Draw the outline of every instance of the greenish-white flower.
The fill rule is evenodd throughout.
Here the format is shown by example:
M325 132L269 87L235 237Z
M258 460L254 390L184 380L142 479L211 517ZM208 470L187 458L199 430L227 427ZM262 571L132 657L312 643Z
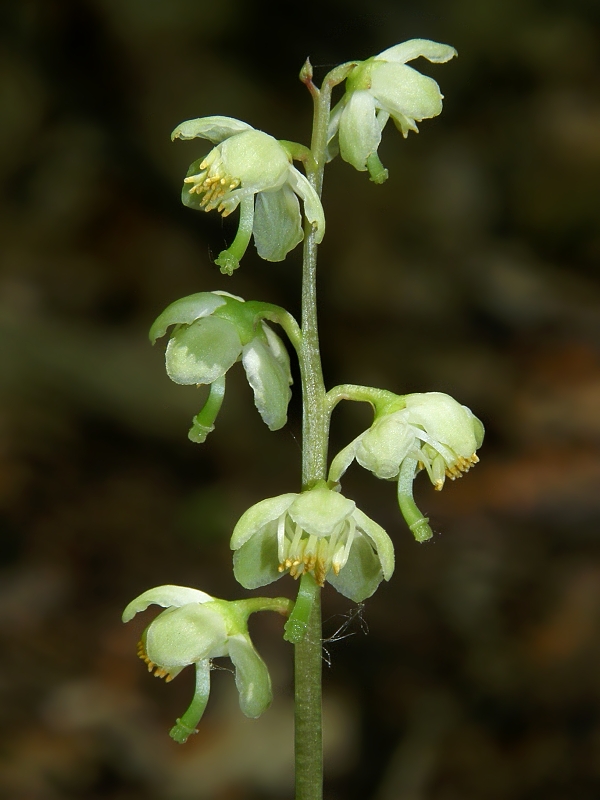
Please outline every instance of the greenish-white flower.
M354 458L364 467L380 478L391 479L397 478L402 463L406 457L415 457L420 468L424 468L436 490L442 490L446 476L453 480L460 477L479 461L476 451L482 444L484 432L483 425L466 406L460 404L447 394L437 392L409 394L404 397L405 407L390 413L383 413L377 417L370 428L361 434L335 457L329 479L338 481Z
M238 120L221 115L185 121L173 131L172 138L186 139L205 138L217 146L208 154L192 163L185 179L182 194L183 203L192 208L207 211L216 209L226 217L240 205L240 222L236 238L229 248L221 252L216 262L224 273L230 274L237 268L253 234L259 257L269 261L280 261L303 240L302 216L298 198L303 201L305 215L316 231L317 243L322 240L325 229L325 218L319 197L305 176L293 166L290 152L275 138Z
M432 535L426 519L415 506L412 495L412 484L417 472L424 468L436 490L442 490L446 477L454 480L460 477L479 461L476 451L482 444L484 435L483 423L468 409L443 392L410 394L398 399L403 401L404 407L387 412L383 410L377 416L371 427L356 438L333 459L329 475L330 482L338 482L354 459L378 477L391 480L398 479L398 499L401 510L417 539L423 542Z
M392 543L385 530L357 508L355 503L322 483L302 493L290 493L264 500L247 510L235 526L230 545L234 552L234 571L236 578L244 587L252 589L271 583L287 573L296 578L306 572L312 573L317 583L322 586L327 581L342 594L358 603L373 594L382 579L389 580L394 570L394 552Z
M445 63L457 54L453 47L428 40L414 39L397 45L357 65L347 78L345 94L332 111L328 131L328 154L331 159L339 151L343 159L360 171L369 171L373 181L381 184L387 177L387 172L382 165L377 154L383 130L390 117L405 138L410 130L418 132L417 122L439 115L442 109L442 95L436 81L407 66L407 62L422 56L434 63Z
M193 441L202 442L214 428L213 424L222 402L225 386L225 375L233 364L241 359L249 383L253 390L256 407L270 430L276 430L284 426L287 420L287 409L291 394L290 386L292 382L288 353L282 341L262 318L267 304L248 302L224 292L202 292L175 301L160 314L150 330L150 338L153 343L165 334L170 326L174 326L166 350L166 371L174 382L185 385L211 385L211 393L205 407L195 419L189 435Z
M247 628L247 617L253 611L243 605L249 601L230 602L219 600L194 588L166 585L146 591L131 602L123 613L123 621L127 622L154 603L165 608L143 632L137 653L155 675L171 682L185 667L194 665L196 672L196 681L194 697L190 707L170 732L171 737L182 744L194 732L207 704L210 688L211 659L226 656L230 658L235 668L235 678L241 709L246 716L256 718L268 708L272 700L271 683L267 667L253 646ZM275 602L266 599L266 604Z

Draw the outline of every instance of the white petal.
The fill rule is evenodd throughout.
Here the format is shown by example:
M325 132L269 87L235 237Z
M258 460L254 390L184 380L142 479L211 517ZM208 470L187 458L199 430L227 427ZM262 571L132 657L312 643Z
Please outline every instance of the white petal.
M251 537L272 520L279 518L289 507L297 496L297 493L288 493L276 497L268 498L249 508L238 521L233 531L230 546L232 550L237 550Z
M258 254L262 258L269 261L276 262L284 260L288 253L298 245L303 238L302 219L299 203L297 197L289 186L285 185L276 191L261 192L256 195L253 231L254 239Z
M254 393L255 404L263 420L271 430L279 430L287 423L287 409L291 396L289 371L287 374L271 351L260 339L256 338L244 347L242 355L242 362L250 385Z
M149 590L143 593L129 603L123 613L122 618L123 622L128 622L138 613L147 609L149 605L154 604L164 607L179 607L191 603L204 603L215 599L206 593L196 589L172 585L163 585Z
M320 538L331 535L338 526L352 514L356 507L354 501L348 499L339 493L324 487L319 486L313 489L303 492L297 496L288 511L290 518L309 534Z
M381 140L381 129L377 121L375 100L370 90L358 90L353 92L344 110L340 121L339 136L340 151L343 159L360 171L366 171L366 161L369 155L377 151Z
M233 135L249 130L253 130L252 126L237 119L224 116L209 116L211 117L198 118L185 121L176 127L170 136L172 140L178 138L184 140L189 140L195 138L201 138L206 139L216 144L221 142Z
M389 580L393 573L395 564L395 558L393 544L388 534L380 525L363 513L360 509L356 508L353 514L353 516L358 528L371 540L377 552L385 580Z
M159 316L152 325L149 334L150 341L154 344L157 339L163 337L170 325L177 324L190 324L197 319L211 315L215 309L223 305L227 302L217 295L225 293L222 292L200 292L180 299L170 304Z
M445 63L457 55L457 51L451 46L424 39L412 39L392 47L384 51L374 58L378 60L401 63L405 63L418 57L423 56L431 62L438 63Z
M372 78L371 92L381 106L393 117L401 115L418 121L436 116L442 111L442 96L438 84L432 79L405 65L399 64L382 62L373 69Z
M325 217L321 202L316 192L305 176L294 167L290 165L288 177L288 183L296 194L300 196L304 203L304 212L307 219L317 231L316 240L318 244L322 241L325 231Z

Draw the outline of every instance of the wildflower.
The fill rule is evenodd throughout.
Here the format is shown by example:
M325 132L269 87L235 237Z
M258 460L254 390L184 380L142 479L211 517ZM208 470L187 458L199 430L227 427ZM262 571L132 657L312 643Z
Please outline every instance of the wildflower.
M259 257L269 261L281 261L303 238L303 229L298 197L303 201L305 215L316 231L317 243L322 240L325 228L324 213L318 196L306 177L293 166L290 152L279 141L241 121L229 117L215 116L185 121L173 131L172 139L204 138L217 145L208 155L195 161L189 168L182 192L182 202L191 208L207 211L217 209L225 218L240 205L240 222L235 240L229 248L221 252L216 262L223 273L230 274L237 268L253 234Z
M260 716L270 705L272 698L270 677L266 666L252 644L247 627L247 618L252 611L259 610L256 600L231 602L216 599L199 590L181 586L165 585L146 591L131 602L123 613L123 621L127 622L151 604L156 604L165 608L144 631L138 647L138 654L156 676L171 682L185 667L194 665L196 670L195 692L191 705L170 732L171 737L182 744L193 733L205 710L210 690L211 659L228 655L235 668L235 680L242 712L251 719ZM264 599L264 607L283 612L283 608L277 608L277 600Z
M241 358L260 415L271 430L276 430L284 426L287 420L287 408L291 394L290 386L292 382L288 353L282 341L261 318L262 304L248 302L224 292L203 292L180 299L168 306L157 319L150 330L150 339L153 343L164 335L171 325L175 325L166 349L166 368L168 376L176 383L187 385L211 384L211 391L206 405L195 419L188 438L201 443L214 428L214 421L222 403L225 387L225 375L231 366Z
M331 112L328 135L328 153L330 159L340 152L343 159L360 171L369 171L372 180L377 183L385 181L388 175L377 154L383 129L390 117L405 138L410 130L418 132L416 122L439 115L442 109L442 95L437 83L408 66L406 62L422 56L435 63L445 63L457 54L453 47L428 40L414 39L397 45L357 65L346 80L346 90L344 96Z
M355 503L331 489L323 481L303 493L290 493L266 499L247 510L235 526L230 545L234 552L234 573L238 581L249 590L271 583L287 572L296 579L305 572L312 573L317 583L322 586L326 580L345 596L359 602L372 595L383 578L389 580L394 570L394 552L391 540L383 529L356 507Z
M409 525L413 526L413 533L419 532L420 541L432 536L426 520L419 511L417 517L412 496L412 483L417 472L425 469L435 489L441 491L448 476L452 481L460 477L479 461L476 451L482 444L484 433L483 425L466 406L461 405L447 394L432 392L406 395L403 399L404 407L398 409L398 402L389 413L382 409L369 429L361 434L335 457L332 463L329 476L330 481L338 482L354 459L379 478L398 479L398 494L401 511L410 517Z

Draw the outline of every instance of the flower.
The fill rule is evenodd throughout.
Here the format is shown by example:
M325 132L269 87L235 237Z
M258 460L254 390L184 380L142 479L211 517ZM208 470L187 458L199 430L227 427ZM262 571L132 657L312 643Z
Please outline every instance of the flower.
M447 394L432 392L411 394L396 399L389 412L382 409L369 429L361 434L335 457L330 468L329 480L337 483L354 459L379 478L398 479L398 497L401 510L416 537L422 542L433 535L425 519L412 500L412 484L417 471L425 469L435 489L441 491L448 476L452 481L460 477L479 461L476 451L482 444L484 433L483 423L465 406L461 405ZM405 407L397 409L401 399Z
M345 95L331 112L328 134L328 153L330 161L339 151L343 159L360 171L369 171L372 180L377 183L384 182L388 176L377 155L383 129L390 117L405 138L410 130L418 132L416 122L439 115L442 109L442 95L436 82L405 64L421 55L433 63L443 63L458 55L453 47L428 40L414 39L394 46L363 62L359 62L347 79Z
M233 662L241 710L248 717L257 718L270 706L272 698L270 677L266 665L256 651L248 634L247 619L251 611L260 610L255 601L229 602L217 599L197 589L170 585L165 585L146 591L132 601L123 612L122 621L127 622L151 604L156 604L165 608L144 631L138 647L138 654L156 676L171 681L186 667L194 664L196 671L196 685L193 701L184 715L177 721L169 735L182 744L193 733L206 707L210 689L211 659L227 655ZM265 599L264 608L282 611L272 599Z
M162 312L152 326L149 335L152 343L164 335L171 325L175 325L166 349L166 371L174 382L185 385L211 384L211 393L205 406L195 420L188 436L194 441L202 443L214 428L213 424L223 399L225 374L233 364L241 358L248 381L253 390L256 407L264 421L272 431L284 426L287 420L287 408L291 394L290 386L292 382L288 353L282 341L260 317L265 304L248 302L224 292L203 292L176 300Z
M182 192L182 202L191 208L207 211L217 209L225 218L240 205L240 222L237 236L229 248L221 252L216 262L224 273L232 274L246 250L252 233L260 257L269 261L281 261L303 239L302 218L297 197L303 199L305 215L316 231L317 243L322 240L325 229L325 218L319 197L305 176L292 166L290 152L279 141L241 121L223 116L214 116L185 121L172 132L172 139L204 138L217 145L208 155L194 162L189 168Z
M394 554L392 542L384 530L355 506L355 502L330 489L323 481L303 493L290 493L264 500L247 510L235 526L230 545L234 552L234 575L244 587L251 589L271 583L287 572L295 579L305 572L312 573L317 583L322 586L326 580L345 596L359 603L373 594L382 579L389 580L394 570Z

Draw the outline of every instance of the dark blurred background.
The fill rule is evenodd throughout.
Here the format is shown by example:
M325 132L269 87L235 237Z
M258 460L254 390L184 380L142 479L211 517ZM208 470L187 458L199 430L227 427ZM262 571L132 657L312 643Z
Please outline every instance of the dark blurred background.
M597 268L600 251L600 8L596 0L425 0L421 2L330 0L315 5L236 0L4 0L0 6L0 141L2 262L0 276L0 638L0 794L8 800L254 800L292 798L292 649L281 640L281 619L254 618L253 633L272 671L277 699L257 723L241 717L231 674L218 670L201 732L181 748L166 733L192 697L191 669L169 685L151 680L134 654L137 637L151 615L122 627L120 610L137 593L161 583L185 584L231 599L248 595L232 579L228 538L238 516L254 501L298 488L300 417L297 385L287 428L270 434L257 414L240 366L232 370L217 429L201 447L186 441L191 417L201 407L201 391L171 384L164 373L162 344L149 348L146 330L166 304L188 293L217 289L298 309L300 249L283 264L264 264L251 250L233 278L222 277L212 260L235 233L235 224L182 208L178 194L187 165L208 150L202 142L170 144L169 133L183 119L214 114L236 116L280 138L309 142L311 103L296 74L309 55L318 82L335 63L368 57L408 38L428 38L456 45L460 58L445 65L413 64L438 80L446 97L444 113L404 140L389 124L380 153L391 179L379 187L338 159L327 170L324 198L329 227L320 254L321 333L327 384L355 381L400 392L441 390L452 394L484 420L487 432L479 467L438 495L422 475L417 481L418 500L439 535L427 545L414 544L396 508L394 486L352 466L343 489L386 528L396 543L397 573L361 610L328 588L324 596L327 795L332 800L583 800L600 797L600 287ZM348 404L335 415L332 433L335 452L368 424L368 409ZM286 578L265 591L292 595L296 585Z

